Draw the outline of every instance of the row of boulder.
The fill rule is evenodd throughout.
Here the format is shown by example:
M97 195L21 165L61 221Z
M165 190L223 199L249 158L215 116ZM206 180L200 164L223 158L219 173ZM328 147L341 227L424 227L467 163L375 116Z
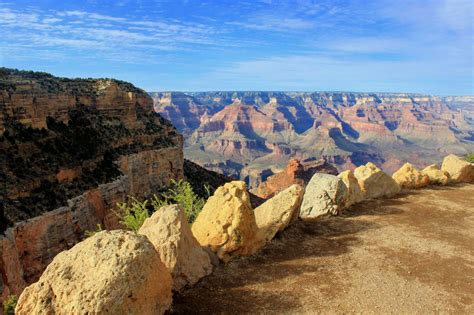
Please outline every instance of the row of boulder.
M315 174L305 188L294 184L253 210L245 182L235 181L219 187L209 199L190 228L183 210L177 205L166 206L160 209L144 222L138 233L120 230L99 232L56 256L38 281L25 289L19 299L16 309L16 314L81 314L85 313L102 314L161 314L171 307L172 293L192 285L212 272L214 266L240 256L249 256L255 253L298 218L308 219L337 214L352 204L368 199L393 196L403 189L421 188L427 185L467 182L474 182L474 165L452 155L445 157L441 168L431 165L420 171L408 163L390 177L371 162L352 171L344 171L337 176L319 173Z

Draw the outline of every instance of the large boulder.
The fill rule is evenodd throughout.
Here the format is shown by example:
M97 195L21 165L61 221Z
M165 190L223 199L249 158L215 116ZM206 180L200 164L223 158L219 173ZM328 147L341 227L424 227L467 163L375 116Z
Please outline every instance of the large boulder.
M458 183L465 182L467 183L474 182L474 164L466 161L462 159L455 155L452 154L445 157L442 163L441 169L448 172L451 178L451 182Z
M383 197L390 197L400 192L401 188L394 179L385 173L372 162L368 162L367 164L358 167L354 170L354 174L357 179L362 190L364 194L364 199L369 199Z
M152 244L146 237L132 232L116 230L100 232L89 238L77 244L72 248L57 255L46 269L38 281L25 289L19 299L16 309L16 314L162 314L170 307L172 299L172 280L170 275Z
M392 178L398 183L401 188L411 189L415 189L425 187L429 185L430 181L429 176L425 174L416 169L413 165L409 163L405 163L401 168L392 175Z
M255 217L250 202L250 198L244 182L240 181L233 181L218 188L208 200L192 225L192 232L195 237L202 246L208 246L222 261L226 262L236 256L248 256L253 254L263 245L263 241L257 237L258 228L256 224Z
M304 188L300 185L294 184L270 199L255 209L254 212L257 226L259 230L260 237L264 238L266 242L272 240L277 233L282 231L290 224L298 218L299 211L304 193Z
M318 173L313 175L306 188L300 212L300 218L316 218L327 215L336 215L341 212L345 205L348 191L346 186L341 179L336 176L322 173Z
M195 284L198 280L212 272L212 266L209 256L202 248L193 235L184 212L178 205L170 205L161 208L154 213L151 217L145 220L142 226L139 230L139 234L147 236L160 255L161 260L169 270L173 279L173 289L177 291L181 290L184 286Z
M364 195L359 184L357 179L352 171L348 170L341 172L338 176L343 182L346 186L348 191L345 206L348 207L363 200L364 199Z
M440 169L438 165L434 164L431 164L422 170L421 172L429 177L430 183L431 184L445 185L449 184L450 180L450 174L446 171Z

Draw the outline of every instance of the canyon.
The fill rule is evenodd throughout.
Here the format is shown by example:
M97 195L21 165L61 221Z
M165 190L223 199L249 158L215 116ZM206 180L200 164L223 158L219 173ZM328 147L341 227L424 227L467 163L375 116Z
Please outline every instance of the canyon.
M172 122L184 137L184 153L187 158L208 169L244 180L254 191L268 177L283 171L291 159L322 159L332 164L339 170L352 169L369 161L374 162L387 172L392 173L408 160L418 167L438 160L447 153L464 154L474 151L474 97L468 96L443 97L408 93L296 92L156 92L150 94L153 99L155 111Z

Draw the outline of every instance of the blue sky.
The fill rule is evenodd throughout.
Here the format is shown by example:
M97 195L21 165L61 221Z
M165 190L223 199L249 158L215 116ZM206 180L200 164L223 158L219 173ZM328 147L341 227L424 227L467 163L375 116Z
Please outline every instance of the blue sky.
M474 95L473 60L473 0L419 0L313 1L309 0L277 1L232 1L128 0L114 1L0 0L0 66L49 72L55 75L73 77L112 77L128 81L149 91L258 90L415 92L443 95Z

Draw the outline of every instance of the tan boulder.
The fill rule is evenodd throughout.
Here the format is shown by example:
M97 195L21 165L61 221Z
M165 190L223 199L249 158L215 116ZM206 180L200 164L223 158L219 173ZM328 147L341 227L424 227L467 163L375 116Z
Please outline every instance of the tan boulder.
M434 164L428 166L422 170L422 173L428 176L431 184L447 185L450 181L450 174L446 171L440 169L438 165Z
M256 252L263 244L263 240L259 240L257 236L258 228L256 224L255 217L251 207L249 194L247 192L245 183L241 181L233 181L218 188L208 200L192 225L192 231L194 236L202 246L208 246L219 258L225 262L236 256L249 256Z
M177 291L181 290L184 286L195 284L198 280L212 272L212 266L209 256L203 249L192 234L191 230L184 211L177 205L171 205L160 208L151 217L145 220L138 233L147 236L160 255L161 260L169 270L173 279L173 289Z
M265 202L254 210L255 217L260 236L264 238L266 242L272 240L277 233L283 231L284 229L298 218L299 211L304 193L304 188L300 185L294 184Z
M354 174L358 181L362 191L365 199L369 199L383 197L389 197L394 195L400 192L401 188L394 179L385 173L372 162L369 162L365 165L359 166L354 170Z
M348 207L353 204L360 202L364 199L364 195L362 191L358 181L353 172L349 170L348 170L341 172L338 176L343 182L346 186L348 191L346 201L344 206Z
M392 175L392 178L398 183L400 187L409 189L413 189L425 187L429 185L430 181L429 176L423 173L416 169L413 165L409 163L405 163L401 168Z
M452 154L445 157L442 163L441 170L446 171L450 174L451 182L458 183L464 182L469 183L474 182L474 164L466 161L459 157Z
M163 313L170 307L172 296L171 290L172 282L170 274L161 261L158 253L146 237L132 232L116 230L100 232L89 238L77 244L69 250L62 252L56 256L37 282L26 288L20 296L16 309L16 314L159 314Z

